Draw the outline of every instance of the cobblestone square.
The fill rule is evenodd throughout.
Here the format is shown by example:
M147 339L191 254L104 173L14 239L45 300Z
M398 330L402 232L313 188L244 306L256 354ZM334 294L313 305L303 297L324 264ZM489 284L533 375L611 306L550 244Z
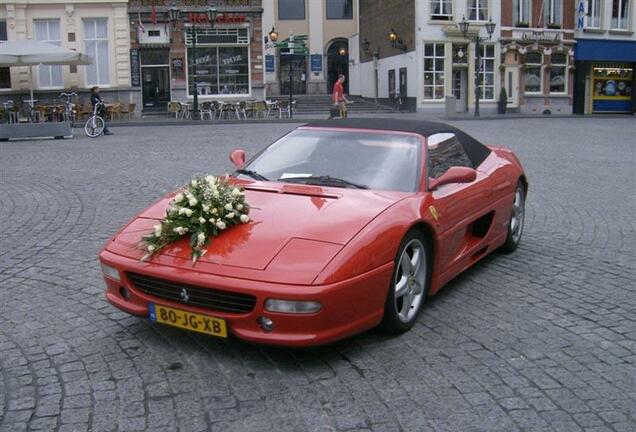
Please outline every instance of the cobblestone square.
M476 121L457 121L452 123L485 142L511 147L523 162L530 181L525 230L520 248L512 255L493 254L449 284L438 296L429 299L412 331L392 337L374 330L330 346L306 350L288 350L208 337L146 322L119 311L104 301L104 286L96 257L103 244L119 227L160 196L200 173L223 173L233 170L227 156L231 149L242 146L250 155L295 126L290 124L262 124L153 127L115 127L113 136L88 139L77 129L75 139L1 142L0 150L0 432L11 431L366 431L540 431L631 432L636 430L636 126L633 118L565 118Z

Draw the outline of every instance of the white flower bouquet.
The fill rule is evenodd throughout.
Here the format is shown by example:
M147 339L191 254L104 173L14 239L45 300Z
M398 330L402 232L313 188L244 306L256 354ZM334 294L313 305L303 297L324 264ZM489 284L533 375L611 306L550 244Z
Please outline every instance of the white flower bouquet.
M154 232L142 237L141 244L146 253L140 260L144 261L167 246L190 235L191 257L194 264L205 252L203 248L209 244L212 238L234 225L249 222L249 206L246 202L243 189L230 184L224 179L209 175L195 178L183 189L178 192L170 203L164 219L158 224L154 226Z

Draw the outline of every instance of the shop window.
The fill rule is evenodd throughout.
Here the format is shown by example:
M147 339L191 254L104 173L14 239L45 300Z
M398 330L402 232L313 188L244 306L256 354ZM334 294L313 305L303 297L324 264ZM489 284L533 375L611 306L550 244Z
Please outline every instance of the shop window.
M327 19L353 19L353 9L352 0L326 0L326 15Z
M444 81L445 77L444 68L445 48L443 43L425 43L424 48L424 99L433 100L440 100L444 99Z
M632 84L633 75L634 71L630 64L594 64L593 69L593 99L598 100L615 101L619 100L630 101L633 93Z
M597 29L601 27L601 4L602 0L587 0L587 11L585 21L585 28L595 28Z
M612 0L612 10L611 29L628 30L629 20L629 0Z
M10 67L0 67L0 89L7 89L11 88L10 71ZM7 34L6 21L0 21L0 43L7 41Z
M60 20L34 20L33 22L35 39L42 42L60 46L61 45ZM57 66L41 65L37 67L38 88L58 88L63 87L63 81L62 66Z
M480 91L481 91L480 98L482 100L494 100L494 85L495 81L494 77L495 71L494 65L495 65L495 45L482 45L480 48L482 49L481 58L481 71L480 78L481 76Z
M535 52L529 52L526 54L525 69L525 82L524 87L525 93L542 93L542 54Z
M546 0L543 5L544 9L544 26L551 28L561 28L562 18L562 0Z
M110 65L109 60L109 56L107 19L86 19L83 21L84 27L84 37L85 53L93 59L93 63L85 67L86 73L86 86L101 85L107 85L110 83L109 74Z
M430 0L431 20L442 20L449 21L453 19L452 12L452 0Z
M468 19L472 21L488 21L488 0L468 0Z
M568 56L564 53L556 53L551 55L550 61L551 65L550 70L550 93L559 93L563 94L566 93Z
M278 18L281 20L305 20L305 0L278 0Z
M194 79L195 69L198 76L198 95L249 95L249 56L248 47L222 47L198 46L196 52L196 58L193 57L192 47L188 48L189 67L188 72L188 94L192 95L194 91Z
M513 0L513 25L516 27L530 27L530 15L531 7L530 0Z

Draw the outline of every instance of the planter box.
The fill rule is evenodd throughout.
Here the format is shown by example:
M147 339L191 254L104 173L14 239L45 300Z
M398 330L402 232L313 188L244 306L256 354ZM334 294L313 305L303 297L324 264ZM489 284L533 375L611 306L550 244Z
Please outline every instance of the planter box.
M19 138L45 138L49 137L56 138L72 137L72 126L70 122L52 122L48 123L36 123L0 124L0 140L5 140Z

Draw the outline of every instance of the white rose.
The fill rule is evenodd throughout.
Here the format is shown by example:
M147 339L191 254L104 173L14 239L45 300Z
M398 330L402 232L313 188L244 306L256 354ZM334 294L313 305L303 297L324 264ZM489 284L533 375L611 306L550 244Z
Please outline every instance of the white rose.
M198 201L196 198L193 197L189 199L189 205L193 207L193 206L197 205Z
M188 217L192 216L193 212L191 209L187 209L186 207L184 214Z
M226 224L222 221L218 221L216 224L217 228L221 229L219 230L224 230L226 228Z
M235 215L235 213L233 212L231 212L226 215L226 216L228 219L232 219Z
M241 210L245 207L243 205L239 203L239 204L236 205L236 209L240 211Z
M204 244L203 243L205 242L205 234L203 232L199 232L197 236L197 243L199 246Z
M209 176L206 176L206 181L210 184L214 184L215 182L215 177L211 175L207 175Z
M213 208L210 213L214 215L218 214L218 210L215 208Z
M213 197L215 198L219 198L220 196L219 192L217 191L219 190L213 189Z
M224 209L228 211L232 211L233 208L231 204L229 203L227 203L224 207Z
M192 187L196 187L198 186L198 182L196 180L192 180L190 184L191 184Z
M250 219L248 215L244 214L243 213L240 217L240 221L243 223L248 223Z
M211 224L215 224L216 222L217 221L213 218L210 218L209 221Z
M154 232L155 236L159 237L160 236L162 231L162 227L161 224L156 224L158 225L154 225Z
M202 207L203 211L207 213L209 211L210 207L209 205L203 205Z
M181 215L185 214L187 209L182 207L178 209L179 216L180 215Z
M184 197L182 193L179 193L175 196L174 201L178 203L182 201Z
M231 195L237 197L235 196L239 196L241 195L241 191L238 188L234 188L231 193Z
M205 224L206 223L206 219L202 217L201 218L200 216L199 221L201 224Z
M148 245L147 249L149 252L153 252L155 250L155 246L153 245Z
M177 227L173 229L173 231L180 235L182 235L188 232L188 228L184 227Z

